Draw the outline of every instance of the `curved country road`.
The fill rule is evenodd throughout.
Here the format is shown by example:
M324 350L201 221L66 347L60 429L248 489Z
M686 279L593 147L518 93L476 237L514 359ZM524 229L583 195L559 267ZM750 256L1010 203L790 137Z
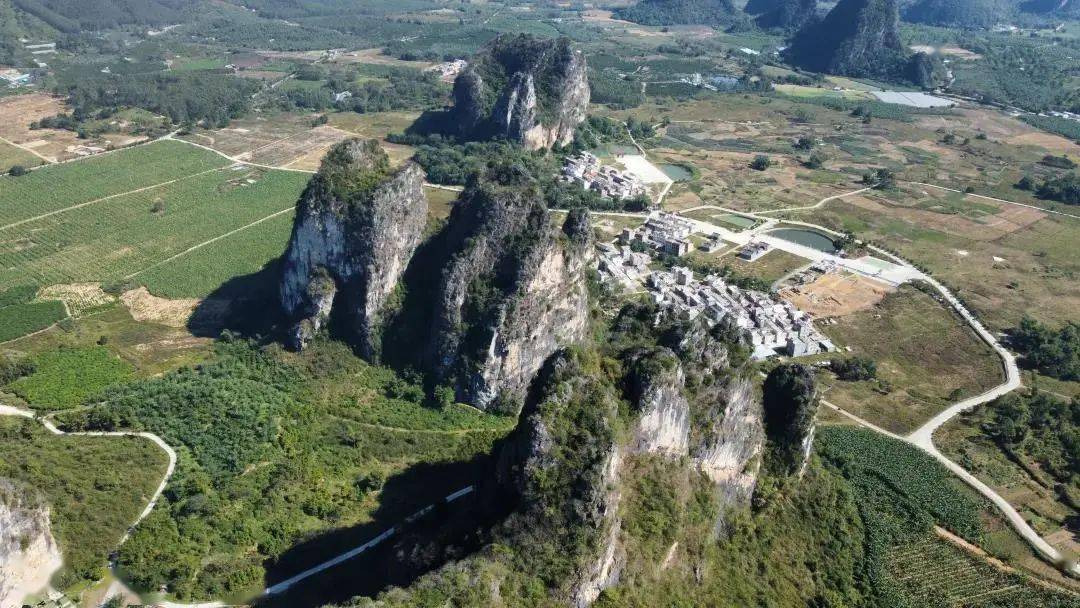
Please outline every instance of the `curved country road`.
M125 431L103 432L96 431L78 432L65 432L56 427L51 421L44 417L38 417L35 412L14 407L0 404L0 415L15 416L31 419L35 419L42 423L48 431L55 435L85 436L96 437L111 437L130 436L141 437L149 440L162 449L168 456L168 465L164 476L145 508L131 525L122 537L116 548L123 545L130 536L131 531L144 519L149 515L160 498L169 480L174 472L177 459L176 452L157 435L147 432Z

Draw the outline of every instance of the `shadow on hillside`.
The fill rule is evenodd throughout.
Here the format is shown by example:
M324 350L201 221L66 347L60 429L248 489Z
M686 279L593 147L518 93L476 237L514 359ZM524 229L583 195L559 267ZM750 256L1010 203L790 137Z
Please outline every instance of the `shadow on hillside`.
M372 549L293 585L284 592L257 600L255 605L261 608L304 608L344 602L359 595L373 596L392 586L406 586L417 577L440 566L448 560L462 557L478 549L483 542L483 533L508 514L511 501L498 499L494 484L480 485L478 481L493 479L492 460L488 454L465 462L416 465L387 480L380 495L380 505L369 523L318 535L289 549L275 562L267 565L267 588L368 542L397 525L394 535ZM476 491L450 503L444 501L446 495L476 483ZM436 506L411 522L405 521L427 505Z
M195 309L188 321L187 328L194 336L216 338L225 330L260 340L277 339L284 321L278 294L278 285L281 274L281 258L270 261L256 272L231 278L208 295Z

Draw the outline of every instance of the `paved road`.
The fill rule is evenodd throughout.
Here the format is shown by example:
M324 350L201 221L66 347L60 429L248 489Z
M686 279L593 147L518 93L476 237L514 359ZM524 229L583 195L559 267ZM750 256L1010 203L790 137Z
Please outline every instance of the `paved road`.
M909 280L915 279L924 281L933 287L952 308L956 311L981 339L993 349L1001 360L1005 382L979 395L962 400L948 407L906 437L897 436L826 401L822 403L868 428L891 437L903 440L919 448L934 458L992 503L1002 513L1013 528L1042 557L1053 564L1060 565L1065 557L1038 534L1011 505L992 488L942 454L933 443L933 432L960 413L989 402L1022 386L1020 375L1014 357L948 289L933 277L918 270L907 260L873 245L863 244L871 251L901 267ZM710 232L720 231L734 235L751 233L744 240L768 238L755 233L768 228L762 227L742 233L731 233L702 221L696 224ZM785 220L785 223L800 225L835 235L840 233L811 223ZM710 206L716 209L766 220L771 219L756 213L742 212L715 206ZM1075 576L1080 576L1080 565L1073 563L1064 568ZM861 190L824 199L812 207L820 206L829 200L856 193ZM1005 203L1027 206L999 199L993 199Z
M410 523L434 509L437 503L433 503L417 511L404 519L403 524L395 525L363 544L289 578L269 587L264 591L264 595L275 595L283 592L300 582L351 559L377 546L399 532L404 524ZM451 493L442 499L441 503L450 503L473 492L475 487L471 485Z

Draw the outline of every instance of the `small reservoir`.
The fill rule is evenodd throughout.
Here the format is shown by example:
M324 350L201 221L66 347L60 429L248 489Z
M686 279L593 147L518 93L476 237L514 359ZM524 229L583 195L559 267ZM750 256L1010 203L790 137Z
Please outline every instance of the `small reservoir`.
M677 164L659 164L658 166L665 174L669 178L674 182L682 182L691 180L693 177L693 172L688 167Z
M794 228L783 228L767 232L768 235L821 251L825 253L835 253L837 250L833 242L833 238L823 233L814 230Z

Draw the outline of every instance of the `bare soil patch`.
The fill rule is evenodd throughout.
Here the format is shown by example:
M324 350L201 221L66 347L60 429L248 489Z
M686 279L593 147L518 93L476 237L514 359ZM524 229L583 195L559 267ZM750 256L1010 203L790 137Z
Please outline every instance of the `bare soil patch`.
M120 300L128 309L134 320L142 322L150 322L176 328L186 328L197 308L199 324L210 325L219 323L227 312L230 301L222 299L202 300L192 298L171 300L154 296L144 286L122 293Z
M807 285L787 287L780 291L780 296L800 309L816 317L839 317L872 307L895 289L887 284L861 275L850 273L831 272L822 275Z

